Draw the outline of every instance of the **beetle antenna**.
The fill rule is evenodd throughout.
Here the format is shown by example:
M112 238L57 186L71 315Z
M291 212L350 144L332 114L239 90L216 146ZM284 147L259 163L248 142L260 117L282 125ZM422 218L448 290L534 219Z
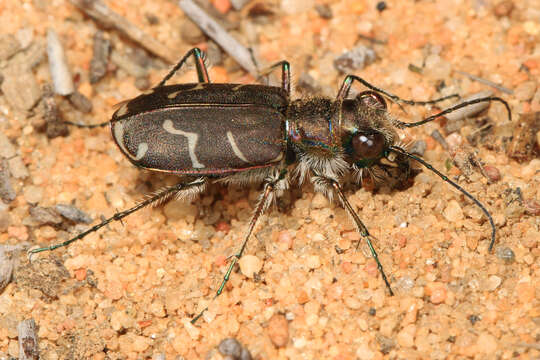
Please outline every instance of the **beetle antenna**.
M437 175L443 180L455 188L467 197L481 209L488 219L492 229L491 240L489 247L489 252L491 252L493 248L495 241L496 230L494 222L491 215L484 205L478 200L468 192L455 182L451 180L446 176L436 169L431 165L421 158L408 152L404 149L400 147L396 146L390 146L389 149L394 152L399 154L404 155L420 163L424 166L429 170L433 172Z
M498 97L491 96L470 100L457 104L438 113L428 117L425 119L417 122L409 123L404 122L400 121L395 121L396 126L399 128L409 128L419 126L437 119L439 117L453 112L459 109L478 103L496 101L501 102L506 108L508 115L508 121L511 122L512 120L510 107L506 101Z
M110 124L110 122L109 121L95 124L85 124L77 123L69 121L62 121L62 123L80 128L93 128L104 127Z

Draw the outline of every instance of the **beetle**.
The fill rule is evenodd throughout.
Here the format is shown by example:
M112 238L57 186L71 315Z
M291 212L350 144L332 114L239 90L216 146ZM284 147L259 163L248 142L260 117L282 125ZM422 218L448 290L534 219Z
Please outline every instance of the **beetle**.
M63 243L32 250L32 253L59 248L80 239L113 221L117 221L146 206L171 199L190 197L203 191L209 182L217 182L241 184L262 183L262 190L241 246L233 256L215 297L221 294L236 264L242 256L259 218L273 200L289 187L290 179L301 183L308 179L314 184L314 188L330 198L337 197L368 246L390 295L393 291L372 243L372 236L345 196L342 186L344 176L351 175L359 182L366 172L374 176L391 176L402 182L408 178L413 160L418 162L455 188L477 205L488 219L491 227L490 252L494 246L496 230L492 217L484 205L460 186L422 159L400 146L397 130L422 125L456 110L476 103L498 101L505 105L511 121L510 106L500 97L489 96L460 103L418 122L408 123L397 120L388 113L385 97L393 101L414 105L433 104L455 96L420 102L402 99L372 85L363 79L354 75L346 76L335 99L316 97L291 100L290 64L285 60L271 66L265 74L281 67L281 86L210 83L203 53L199 48L193 48L177 63L156 87L120 105L109 122L95 125L70 124L85 127L95 127L110 124L113 139L122 153L136 166L143 169L179 175L181 180L175 185L163 189L129 209L118 213ZM194 58L198 79L197 83L166 85L167 81L183 66L190 57ZM351 87L355 81L369 89L352 98L348 98ZM191 321L195 322L202 315L206 308Z

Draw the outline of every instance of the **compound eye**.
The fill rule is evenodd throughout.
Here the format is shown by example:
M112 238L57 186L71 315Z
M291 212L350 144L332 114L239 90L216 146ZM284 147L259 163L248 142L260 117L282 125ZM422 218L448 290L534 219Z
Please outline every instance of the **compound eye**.
M387 109L387 105L385 99L378 93L374 91L365 91L360 93L359 93L356 98L363 104L370 107L385 110Z
M358 133L353 136L352 141L352 146L355 154L358 159L373 159L381 157L385 146L385 140L384 136L380 133L372 133L368 134L364 133Z

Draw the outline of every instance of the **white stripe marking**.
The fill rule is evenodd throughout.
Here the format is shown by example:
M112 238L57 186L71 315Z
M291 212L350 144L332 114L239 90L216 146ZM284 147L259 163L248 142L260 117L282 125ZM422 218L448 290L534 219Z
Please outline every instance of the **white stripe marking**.
M238 147L233 137L233 135L231 131L228 131L226 134L230 144L232 148L235 155L242 160L247 163L250 163L250 161L245 158L245 157Z
M188 150L191 161L194 168L205 168L205 165L199 162L197 158L195 153L195 149L198 139L199 135L197 133L183 132L185 131L175 129L171 120L165 120L163 123L163 128L168 132L172 134L185 136L188 141Z
M146 143L140 143L138 146L137 154L136 155L135 160L141 160L144 156L148 150L148 144Z
M114 135L114 137L117 143L121 149L127 156L133 160L136 160L133 156L128 150L125 146L123 137L124 135L124 126L122 122L121 121L117 121L113 123Z

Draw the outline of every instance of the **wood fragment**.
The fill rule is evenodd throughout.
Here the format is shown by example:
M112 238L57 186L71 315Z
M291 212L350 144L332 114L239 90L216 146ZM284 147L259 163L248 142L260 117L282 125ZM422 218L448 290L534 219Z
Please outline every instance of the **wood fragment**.
M141 66L134 60L133 56L129 56L126 54L121 53L117 50L113 50L110 57L112 63L113 63L119 67L129 74L137 78L139 77L143 77L147 75L147 69Z
M67 96L74 92L75 89L71 73L69 69L61 42L56 32L52 29L48 29L47 34L47 51L49 63L49 67L53 83L53 87L56 94Z
M17 327L18 328L19 350L19 360L39 360L39 352L37 331L37 327L34 319L28 319L20 322Z
M258 75L258 70L252 59L252 55L248 49L241 44L203 10L191 0L179 0L179 6L191 20L201 28L201 30L211 38L246 70L256 78Z
M14 267L14 259L8 251L6 245L0 245L0 294L4 289L11 281Z
M507 94L511 95L513 94L513 90L512 90L488 80L459 70L455 70L456 73L460 74L469 78L474 81L480 82L481 83L492 87L498 90Z
M434 130L430 135L433 139L439 143L445 150L447 150L449 149L449 145L448 144L442 135L438 130Z
M450 113L445 115L445 118L450 121L455 121L468 118L473 116L483 111L489 107L490 103L489 101L473 104L456 110ZM491 96L493 95L493 91L487 90L486 91L482 91L463 98L456 102L452 106L469 101Z
M178 56L172 52L164 45L117 13L112 10L101 0L69 0L83 12L97 21L107 27L116 29L129 38L151 53L165 60L171 64L175 62Z
M13 187L11 182L9 170L8 163L6 159L0 159L0 198L3 202L7 204L11 202L15 199L17 195Z
M90 83L95 83L99 81L105 75L107 71L107 67L111 46L110 42L104 35L103 31L97 31L94 36L93 51L93 56L90 65L89 75Z
M84 113L89 113L92 111L93 105L92 107L92 102L83 94L76 90L73 93L68 96L68 99L73 106L80 111Z
M48 138L53 138L61 136L67 136L69 132L68 126L64 122L62 115L59 110L55 100L52 88L48 83L43 86L43 114L42 116L45 121L45 130Z

